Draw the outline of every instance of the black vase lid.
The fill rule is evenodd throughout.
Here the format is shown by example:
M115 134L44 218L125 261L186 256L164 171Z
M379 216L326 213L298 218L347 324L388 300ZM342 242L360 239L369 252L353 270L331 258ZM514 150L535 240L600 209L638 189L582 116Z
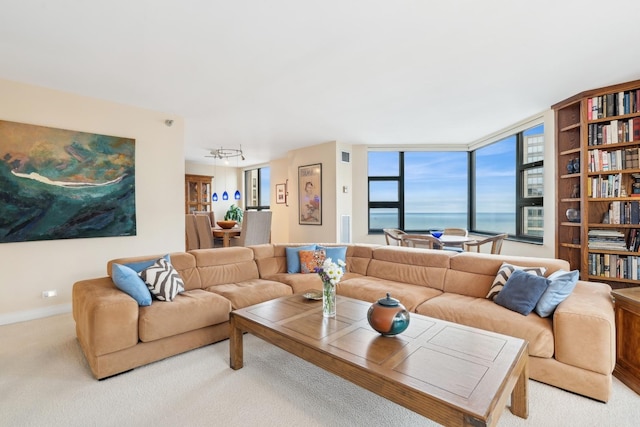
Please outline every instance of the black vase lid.
M390 293L387 293L385 298L382 298L378 300L378 304L385 306L398 306L400 301L394 298L391 298Z

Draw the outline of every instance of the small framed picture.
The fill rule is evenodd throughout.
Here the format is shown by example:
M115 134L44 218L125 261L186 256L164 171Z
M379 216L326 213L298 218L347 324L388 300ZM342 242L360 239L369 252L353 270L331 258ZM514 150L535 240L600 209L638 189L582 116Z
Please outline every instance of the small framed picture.
M276 203L279 204L285 204L286 202L286 185L284 184L276 184Z

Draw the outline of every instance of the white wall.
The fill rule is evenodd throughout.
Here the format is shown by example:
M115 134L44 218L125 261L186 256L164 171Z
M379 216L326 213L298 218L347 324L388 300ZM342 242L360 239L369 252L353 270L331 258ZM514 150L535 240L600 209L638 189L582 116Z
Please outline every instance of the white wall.
M290 199L289 218L289 242L323 242L328 243L338 241L338 231L336 214L337 210L336 185L336 158L337 144L335 141L291 151L287 155L288 176L290 185L289 193ZM322 163L322 192L321 196L322 208L322 225L299 225L299 203L298 166Z
M272 218L271 241L274 243L286 243L290 241L289 235L290 227L290 217L295 217L297 214L297 205L293 203L292 198L297 190L297 181L292 181L289 177L289 166L286 158L272 161L269 164L271 176L270 210L272 211ZM277 184L286 184L289 195L286 204L276 204L276 190L275 188Z
M121 136L136 139L136 202L137 236L8 243L0 243L0 291L3 296L0 300L0 324L8 323L70 311L72 283L83 279L105 276L107 260L125 256L165 253L184 250L184 123L181 118L161 113L0 79L0 119L4 120L108 135ZM58 297L42 299L42 290L58 290ZM175 120L171 128L164 124L166 118Z

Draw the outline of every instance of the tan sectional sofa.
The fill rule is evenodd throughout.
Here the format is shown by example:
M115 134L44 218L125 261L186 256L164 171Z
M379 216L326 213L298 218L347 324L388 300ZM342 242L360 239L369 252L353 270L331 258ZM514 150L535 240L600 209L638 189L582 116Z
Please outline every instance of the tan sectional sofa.
M561 260L467 253L359 244L347 245L347 271L338 287L338 294L372 302L389 292L413 312L526 339L529 343L530 378L605 402L609 399L615 358L615 332L613 307L608 284L579 281L571 295L559 305L552 317L542 318L534 313L524 317L485 298L502 262L523 266L547 267L546 275L560 269L569 270L568 262ZM176 354L227 338L229 312L234 309L322 286L317 274L287 274L286 248L297 245L267 244L258 246L200 250L171 254L171 262L185 282L185 290L172 303L155 301L151 306L141 307L130 297L116 288L110 277L112 263L133 262L162 256L129 258L110 261L107 266L109 276L77 282L73 288L73 311L78 338L95 378L104 378Z

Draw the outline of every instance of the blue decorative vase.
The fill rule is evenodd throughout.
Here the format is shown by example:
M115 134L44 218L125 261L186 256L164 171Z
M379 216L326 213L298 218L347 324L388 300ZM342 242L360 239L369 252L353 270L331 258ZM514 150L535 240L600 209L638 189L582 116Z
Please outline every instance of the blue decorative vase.
M579 158L577 158L573 160L573 165L572 163L574 173L578 173L580 170L580 163Z
M409 313L403 305L396 298L392 298L388 292L386 298L380 299L369 308L367 315L368 322L374 330L385 336L392 336L400 333L406 330L409 325L410 318Z

